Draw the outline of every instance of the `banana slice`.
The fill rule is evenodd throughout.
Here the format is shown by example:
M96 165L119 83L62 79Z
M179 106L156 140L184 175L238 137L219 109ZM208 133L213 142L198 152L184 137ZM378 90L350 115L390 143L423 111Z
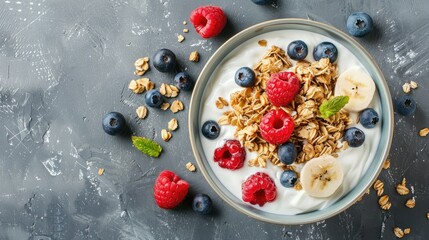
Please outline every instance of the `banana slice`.
M376 89L375 84L373 80L370 75L365 72L362 68L358 67L354 67L343 72L339 77L336 83L335 90L335 96L349 96L349 102L345 105L344 110L351 112L358 112L368 107L374 95Z
M331 196L339 187L343 181L343 171L337 159L330 155L324 155L317 158L312 159L305 164L301 172L300 180L303 188L305 192L309 195L313 197L321 198L325 198Z

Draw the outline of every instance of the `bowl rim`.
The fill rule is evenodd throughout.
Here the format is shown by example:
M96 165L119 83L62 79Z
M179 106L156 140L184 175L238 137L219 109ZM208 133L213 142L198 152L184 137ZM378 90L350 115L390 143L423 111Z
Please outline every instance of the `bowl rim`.
M357 202L374 183L382 169L383 164L388 156L392 142L394 126L393 122L394 116L392 99L387 82L385 79L381 70L376 62L366 49L360 45L357 41L345 33L334 27L323 23L307 19L293 18L283 18L263 22L249 27L236 34L220 46L211 56L203 68L194 87L194 91L191 97L189 109L188 121L189 135L192 150L198 166L204 177L214 191L226 202L238 211L248 216L264 222L279 224L295 225L312 223L330 218L342 212ZM354 48L359 50L363 57L367 59L369 64L373 69L377 79L379 80L377 89L380 93L381 89L385 95L380 94L381 101L385 100L385 106L382 105L383 116L383 125L387 125L387 140L386 144L381 151L381 158L376 166L376 170L370 175L371 179L365 185L358 184L346 194L340 198L337 202L349 195L359 186L360 190L350 201L341 206L337 206L331 211L318 215L313 213L321 212L334 206L334 204L324 209L296 215L278 215L280 219L273 219L255 212L257 211L266 214L271 214L259 210L250 206L246 207L238 204L228 197L217 185L210 176L202 161L197 147L196 134L199 134L199 123L194 123L194 118L200 119L200 102L197 95L203 96L204 91L208 81L216 67L210 72L211 65L217 62L218 55L228 55L228 53L223 53L224 49L233 46L242 37L252 33L260 31L267 27L272 27L276 25L291 25L304 25L314 28L318 28L328 33L335 34L344 40ZM298 219L293 220L294 216L304 216L311 215L306 218L301 217ZM369 173L369 167L362 177L363 178ZM203 91L199 94L195 94L199 90ZM204 82L202 78L208 78ZM243 41L249 40L249 37ZM376 154L372 162L374 162ZM383 107L388 107L384 110ZM252 38L258 35L250 37Z

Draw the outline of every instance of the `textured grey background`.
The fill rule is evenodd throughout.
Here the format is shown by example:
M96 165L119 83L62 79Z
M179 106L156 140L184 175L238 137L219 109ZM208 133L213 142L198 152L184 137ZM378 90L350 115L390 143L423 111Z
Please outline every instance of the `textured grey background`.
M208 239L393 239L393 226L411 227L411 233L406 239L427 239L429 235L426 214L429 210L429 186L427 138L418 137L418 129L429 126L429 110L427 106L429 67L429 17L427 0L397 1L348 0L322 1L280 0L279 5L262 7L253 4L248 0L219 1L167 0L72 0L0 0L0 239ZM308 18L330 24L344 31L346 18L352 11L366 11L374 18L377 28L374 34L359 40L377 60L387 79L393 96L401 95L401 86L405 81L414 80L421 85L412 93L418 103L418 109L414 116L407 118L395 115L395 134L390 156L392 167L380 175L393 204L389 212L380 211L374 191L362 201L336 217L317 223L300 226L279 226L256 221L237 212L223 202L209 187L200 173L190 173L184 167L185 163L193 160L187 132L187 109L175 115L179 120L180 128L169 143L163 143L165 151L159 159L152 159L144 156L133 148L127 138L107 136L101 129L101 117L110 110L123 112L134 133L154 138L161 143L160 131L174 114L151 110L147 120L137 121L134 112L136 107L143 103L142 96L132 95L126 88L133 75L133 62L139 57L152 55L155 49L167 47L176 53L181 63L195 78L211 54L227 39L242 29L265 20L288 17ZM191 193L204 192L212 196L217 210L210 216L197 216L187 205L175 210L167 211L157 208L152 198L152 185L157 174L165 168L174 170L191 184ZM182 44L177 43L176 37L183 29L182 22L196 6L210 3L222 6L228 16L228 24L220 37L203 41L192 29ZM407 178L414 192L404 197L395 194L394 187L403 177ZM158 83L170 81L172 76L151 71L146 75ZM193 50L200 51L202 58L200 63L190 63L186 57ZM415 196L417 204L414 209L406 209L403 204L410 196ZM190 94L182 93L179 98L188 106ZM107 169L103 176L96 175L99 167Z

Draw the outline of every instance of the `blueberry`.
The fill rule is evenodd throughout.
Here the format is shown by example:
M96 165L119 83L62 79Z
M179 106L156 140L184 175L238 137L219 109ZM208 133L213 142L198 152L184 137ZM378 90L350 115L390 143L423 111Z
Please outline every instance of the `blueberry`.
M360 115L360 122L364 128L374 128L375 126L379 121L379 116L377 112L373 109L371 108L367 108L362 111Z
M153 65L158 71L163 72L173 72L176 68L176 57L174 53L171 50L167 49L160 49L154 54L153 59Z
M209 120L204 123L202 127L202 133L206 138L211 139L215 139L219 136L220 132L220 128L217 122L213 121L214 120Z
M254 85L255 81L255 74L253 70L251 68L247 67L242 67L238 69L235 74L235 83L240 86L243 87L250 87Z
M191 90L194 84L194 82L192 78L190 77L188 73L184 72L180 72L175 75L174 80L175 86L179 87L178 88L186 91Z
M297 150L294 144L289 142L290 143L286 143L279 146L278 151L278 156L280 161L286 165L292 164L296 159L297 157Z
M332 63L336 61L338 54L338 53L337 49L333 43L329 42L322 42L315 47L313 52L313 56L316 61L318 61L323 58L329 58L330 62Z
M371 17L366 13L362 12L355 12L350 15L347 20L347 28L349 33L353 36L358 37L362 37L366 35L373 30L373 21Z
M102 124L103 129L107 134L111 135L115 135L120 133L125 129L126 123L124 116L120 113L116 112L111 112L107 114L103 117Z
M252 0L253 3L260 5L266 5L270 4L274 2L274 0Z
M344 140L347 141L349 146L352 147L358 147L362 145L364 143L365 139L365 135L363 131L355 127L350 127L352 128L346 129L344 136Z
M308 48L305 42L304 42L300 40L297 40L292 42L288 45L287 52L287 53L291 59L296 60L300 60L305 59L308 53Z
M208 195L204 194L196 194L193 200L192 207L194 211L200 214L204 214L203 215L210 213L212 209L212 201Z
M403 95L397 99L395 104L396 110L398 113L404 116L408 116L412 114L413 114L416 109L416 105L417 105L415 101L411 96L407 95Z
M285 170L281 175L280 178L280 182L284 187L289 188L294 187L295 183L296 184L298 177L297 179L297 174L293 171L289 170Z
M156 108L159 108L163 102L163 99L161 94L158 90L154 89L149 91L145 94L145 102L148 106Z

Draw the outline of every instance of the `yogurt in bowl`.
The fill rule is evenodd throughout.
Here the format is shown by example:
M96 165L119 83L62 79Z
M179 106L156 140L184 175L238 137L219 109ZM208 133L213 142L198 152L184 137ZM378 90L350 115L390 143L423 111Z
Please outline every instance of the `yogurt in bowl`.
M256 26L241 33L242 39L236 37L226 43L212 58L203 71L197 84L191 101L190 124L191 142L201 170L212 187L229 203L241 211L253 217L267 221L286 224L299 224L327 218L351 205L370 185L380 170L391 140L391 116L392 112L390 99L382 77L365 52L355 53L356 43L351 40L353 45L344 40L345 36L332 34L333 29L324 25L304 20L280 20L266 23L270 27L260 30ZM323 198L313 197L301 189L283 187L280 181L280 176L286 167L278 167L278 161L265 161L264 167L258 166L249 166L249 161L257 158L258 153L246 150L246 158L243 167L235 170L221 168L213 159L213 154L215 150L223 145L226 139L237 139L236 126L222 125L219 137L213 140L208 139L201 135L201 125L208 120L219 120L224 112L230 110L231 105L219 110L215 104L220 96L229 102L231 94L243 89L234 82L234 76L237 69L244 66L253 68L260 60L268 49L274 45L284 49L294 40L303 40L310 49L306 61L315 62L312 56L313 48L319 43L325 41L332 42L338 49L337 70L339 75L352 68L360 68L374 79L377 89L368 107L373 108L379 115L381 122L371 129L365 129L356 121L358 114L350 113L349 117L354 121L346 127L356 126L365 133L366 139L363 145L357 148L349 148L342 150L342 141L338 139L338 149L329 153L336 156L343 172L344 177L340 186L333 195ZM264 172L273 180L276 187L277 195L274 201L266 203L262 206L245 203L242 199L242 184L248 177L257 172ZM299 174L308 159L303 158L290 167ZM279 27L279 22L291 22L298 25L286 27ZM258 45L258 40L265 40L268 44L265 48ZM281 71L292 71L297 62L291 61L292 67ZM210 66L210 62L216 62L216 66ZM194 106L194 101L198 101L198 107ZM289 112L292 116L297 113Z

